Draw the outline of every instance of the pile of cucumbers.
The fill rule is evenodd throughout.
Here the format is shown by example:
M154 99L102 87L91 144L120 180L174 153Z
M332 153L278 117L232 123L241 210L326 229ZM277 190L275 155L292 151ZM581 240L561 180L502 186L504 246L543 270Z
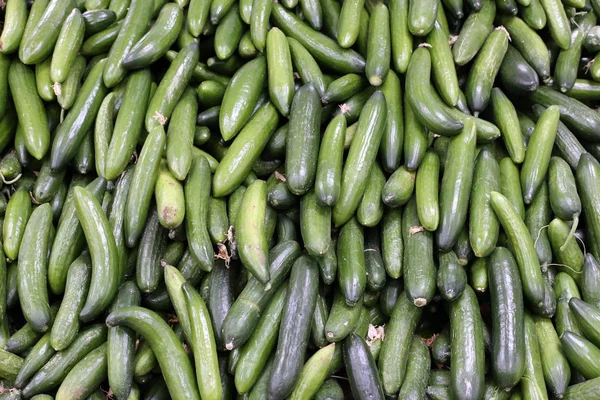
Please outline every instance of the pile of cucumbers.
M223 399L600 400L600 112L600 0L3 0L0 11L0 399L139 399L216 400Z

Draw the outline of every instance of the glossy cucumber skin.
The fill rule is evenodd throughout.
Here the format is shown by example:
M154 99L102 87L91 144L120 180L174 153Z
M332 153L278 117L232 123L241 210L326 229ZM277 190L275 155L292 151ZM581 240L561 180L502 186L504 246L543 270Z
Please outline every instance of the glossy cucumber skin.
M412 336L422 313L422 307L415 307L407 297L405 293L400 293L393 310L391 318L387 326L387 330L388 340L384 340L378 362L382 383L385 393L391 394L399 391L405 376L407 363Z
M458 236L466 221L468 210L468 205L472 183L475 158L476 130L473 119L466 122L463 131L451 141L440 188L440 223L437 235L437 243L439 248L447 251L456 243Z
M356 399L368 399L381 400L385 399L380 379L375 363L367 345L363 338L352 332L344 341L343 347L344 361L349 377L351 389Z
M52 213L51 206L47 203L33 210L24 232L19 254L18 290L20 303L26 320L36 332L44 332L49 329L52 321L48 297L46 276L45 271L47 267L47 256L50 231L52 227Z
M287 396L293 389L293 385L300 373L310 332L310 322L316 302L319 277L319 272L316 262L308 256L302 256L297 259L292 267L286 303L283 310L279 334L279 338L274 360L274 369L268 387L269 396L280 398Z
M482 322L476 297L471 287L467 286L463 294L455 302L451 303L450 318L452 349L451 362L451 374L452 378L451 385L454 395L459 399L479 399L484 391L484 364L485 360Z
M517 266L510 251L505 248L499 247L492 253L488 267L488 275L490 282L490 293L492 301L492 310L493 368L495 379L501 388L511 388L518 382L522 375L525 367L525 343L522 288Z
M379 90L371 95L361 112L357 130L352 142L342 173L341 190L339 198L333 209L333 221L336 226L340 226L349 220L356 209L366 186L371 167L376 158L378 148L382 138L387 114L385 97Z

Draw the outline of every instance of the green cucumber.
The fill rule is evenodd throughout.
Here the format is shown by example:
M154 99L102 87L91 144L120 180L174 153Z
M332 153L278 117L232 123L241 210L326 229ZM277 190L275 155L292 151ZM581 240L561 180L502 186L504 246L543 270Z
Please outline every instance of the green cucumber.
M498 246L491 255L487 268L492 306L492 368L495 380L501 389L509 389L515 386L520 380L525 368L525 342L522 287L517 265L512 255L508 249Z
M461 296L455 301L450 304L451 350L451 386L455 397L463 399L477 399L482 396L485 385L485 359L483 333L483 322L480 315L478 301L472 288L468 285Z
M316 262L308 256L301 256L294 263L291 270L288 292L282 314L277 347L274 358L273 371L268 384L268 392L270 397L283 398L290 394L300 374L311 330L310 322L315 306L317 297L319 274Z
M440 189L440 223L437 233L437 246L444 251L451 249L457 241L460 233L465 224L468 210L468 205L473 179L473 169L475 162L476 131L474 121L470 119L465 121L463 132L451 140L449 147Z
M474 253L476 257L485 257L491 254L495 247L498 240L499 232L499 223L490 203L490 192L500 190L500 169L498 163L489 147L484 147L480 151L476 159L471 196L469 230L469 241Z
M426 230L421 226L417 212L416 202L413 197L409 202L403 211L402 220L402 235L404 242L404 252L403 261L405 292L411 302L418 307L423 307L431 301L435 293L437 268L433 258L434 254L433 243L433 233Z

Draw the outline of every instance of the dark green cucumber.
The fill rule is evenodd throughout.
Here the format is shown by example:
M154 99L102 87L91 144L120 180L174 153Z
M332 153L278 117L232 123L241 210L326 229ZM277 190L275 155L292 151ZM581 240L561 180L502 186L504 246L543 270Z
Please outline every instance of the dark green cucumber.
M525 222L530 235L534 242L534 247L540 264L544 265L552 262L552 254L551 245L548 237L547 226L550 222L552 216L552 212L550 204L548 186L546 183L542 183L532 202L529 206L525 214Z
M491 94L492 107L494 115L494 118L501 132L502 139L509 154L514 163L519 164L523 162L525 157L525 146L520 129L517 113L513 104L503 92L498 88L493 88Z
M490 197L489 192L500 190L500 168L491 148L485 147L480 150L475 163L475 168L470 203L469 241L474 253L476 257L486 257L494 250L499 236L499 223L489 201Z
M452 139L449 147L440 189L440 224L437 233L437 246L444 251L451 249L456 242L461 231L465 224L467 216L469 199L472 185L475 160L476 130L474 120L469 118L465 123L462 133Z
M348 336L353 331L357 324L362 310L362 301L357 302L355 305L349 306L346 302L344 295L339 291L335 291L334 300L330 310L329 317L325 326L326 337L329 342L337 342L342 340Z
M467 275L462 265L460 264L456 254L452 251L439 255L439 267L437 273L437 284L438 290L443 299L450 302L456 300L462 293L467 283Z
M569 127L578 138L597 141L600 124L600 116L584 104L577 100L561 93L549 87L542 86L528 96L532 101L545 107L549 107L555 105L559 107L561 120Z
M349 73L354 72L359 73L363 71L365 64L364 59L354 51L341 48L335 41L314 30L300 20L300 19L280 5L274 3L272 11L272 16L279 27L288 35L297 40L309 50L316 60L343 73ZM355 24L354 19L350 23Z
M415 186L415 171L409 171L405 166L401 166L388 178L382 190L381 196L384 203L391 208L403 206L412 197Z
M275 348L280 323L288 292L287 285L283 285L275 294L257 325L254 333L250 338L246 345L241 348L240 357L236 366L235 380L236 388L240 393L246 393L250 390L257 380L263 368L266 364L269 356Z
M107 152L112 155L106 159L105 174L108 180L112 180L121 174L127 165L134 151L143 128L144 109L148 102L150 93L151 79L151 72L147 69L143 69L131 73L126 82L123 98L118 114L114 123L114 127Z
M497 18L498 22L507 29L511 37L513 46L522 54L525 59L536 71L541 79L545 82L550 76L550 61L547 48L542 38L521 19L515 16L501 15Z
M485 359L483 333L483 322L480 315L478 301L472 288L468 285L463 293L456 301L450 303L451 351L451 385L454 395L460 399L479 399L483 394L485 382Z
M511 45L509 45L503 61L499 71L499 76L500 80L506 89L512 92L518 93L535 91L539 86L539 78L536 72L516 48Z
M513 252L519 266L520 274L524 290L525 297L529 303L535 306L539 306L543 304L544 294L544 284L536 252L534 246L534 240L530 235L524 223L506 198L498 192L491 192L491 203L498 218L508 237Z
M58 126L54 134L50 157L51 168L54 170L62 170L75 155L78 149L85 138L85 136L94 124L95 118L104 98L107 94L108 90L104 84L103 79L103 70L106 63L106 59L102 59L98 63L94 65L85 79L74 103L66 117Z
M80 313L81 320L87 322L98 316L109 304L117 291L120 277L119 257L111 227L96 198L87 190L81 187L76 187L73 191L73 198L78 217L89 248L92 261L92 270L90 286L86 301Z
M316 262L307 256L302 256L294 262L292 267L289 286L280 326L277 349L275 353L273 373L269 382L268 389L269 396L280 398L287 396L293 390L293 386L300 373L310 333L310 321L316 302L318 287L319 274Z
M343 357L351 388L355 399L365 399L382 400L385 398L380 377L377 370L375 362L364 339L352 332L345 340L343 346Z
M300 195L306 193L313 185L315 178L317 167L320 138L320 130L321 104L317 90L313 83L308 83L300 88L294 96L291 106L286 144L286 177L288 186L293 194Z
M525 365L525 343L522 288L517 265L512 255L508 249L499 246L493 252L488 263L488 274L490 293L492 304L492 339L493 343L492 366L495 380L501 389L510 389L518 383L524 371Z
M200 399L192 370L191 364L179 340L164 320L157 314L143 307L130 306L113 311L106 320L106 324L110 327L119 326L126 326L139 332L150 344L162 370L171 396L177 399Z

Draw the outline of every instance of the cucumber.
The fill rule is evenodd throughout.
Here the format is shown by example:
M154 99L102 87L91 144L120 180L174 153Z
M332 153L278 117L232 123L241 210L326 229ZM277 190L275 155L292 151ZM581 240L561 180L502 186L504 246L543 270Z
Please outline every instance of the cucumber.
M115 87L125 76L127 72L124 65L125 58L136 42L143 37L152 18L153 9L146 2L139 0L130 0L129 7L117 36L109 51L104 69L104 82L107 87Z
M373 358L365 341L361 337L352 332L345 340L343 346L343 356L352 392L355 399L368 399L381 400L385 398L380 378Z
M425 36L433 29L438 11L438 7L442 7L439 0L427 0L418 2L412 1L409 2L408 19L408 27L411 33L415 36Z
M348 305L353 306L361 299L366 287L366 271L364 251L364 236L363 227L357 221L354 217L344 225L339 234L337 243L338 277L340 288Z
M417 335L413 336L410 348L410 357L408 360L405 380L398 395L398 399L424 398L426 387L429 379L430 371L430 357L428 345Z
M600 256L600 246L595 242L596 238L600 238L600 191L598 190L597 183L600 179L600 163L589 154L583 153L576 171L577 187L580 195L587 229L586 230L589 240L590 251L597 260Z
M106 379L107 373L107 359L106 354L107 344L102 344L87 355L78 362L65 377L58 389L55 398L58 399L83 398L89 395Z
M50 340L52 347L57 351L63 350L69 346L75 338L79 330L79 314L87 296L90 282L91 268L91 260L88 253L83 253L69 266L69 270L65 287L65 293L57 314L52 326Z
M475 162L476 129L473 119L467 119L463 131L452 140L449 147L440 189L440 223L437 233L437 245L443 251L447 251L452 248L457 241L459 235L465 224L467 216L469 199L473 180L473 170Z
M134 392L133 378L136 344L135 332L128 328L120 327L109 328L107 342L107 352L108 380L113 393L119 398L126 398ZM140 293L133 281L128 281L121 285L111 306L110 311L124 307L140 305Z
M463 293L456 301L450 303L451 351L451 388L457 399L477 399L482 396L485 386L485 359L483 333L483 322L480 315L478 301L472 288L468 285Z
M320 204L314 190L311 190L303 196L300 202L300 231L306 248L309 253L316 257L323 256L327 251L331 243L331 209Z
M597 307L600 307L600 293L598 290L600 283L600 266L594 257L591 253L586 253L584 261L583 272L581 279L581 285L580 287L583 300Z
M430 82L431 60L431 55L429 49L425 47L420 47L413 52L406 76L406 92L407 100L413 111L421 123L431 130L439 134L451 135L455 135L462 131L463 127L463 123L455 118L449 110L449 108L441 99L433 87Z
M382 2L375 6L370 15L367 46L367 58L366 62L365 73L372 86L380 86L385 82L388 75L391 55L390 40L390 32L389 13L388 9ZM344 12L347 6L343 4L341 18L345 18L348 16Z
M521 164L525 158L525 145L521 134L520 127L516 110L513 104L503 92L498 88L493 88L491 94L491 99L494 118L500 130L504 144L512 160L516 164Z
M516 48L509 44L499 72L499 78L503 85L508 91L516 93L536 91L539 86L539 78L536 72ZM532 0L536 1L540 0Z
M452 251L440 255L439 260L439 267L437 273L437 287L443 299L451 302L461 295L467 283L467 276L455 253Z
M142 37L134 39L135 43L124 53L124 57L122 61L123 67L127 69L134 69L143 68L153 63L162 57L176 40L183 25L183 13L180 7L174 4L167 3L161 9L151 29L144 33Z
M488 106L490 100L492 88L498 72L507 50L509 36L505 29L501 28L496 28L487 38L476 58L469 73L465 90L465 94L470 108L476 116Z
M271 103L268 102L261 106L239 133L219 163L214 174L212 184L214 197L222 197L230 194L236 190L242 183L265 147L269 139L275 131L279 120L279 116L276 109Z
M35 24L31 26L31 30L26 25L19 49L19 58L23 63L30 64L36 64L47 58L52 52L60 33L60 29L69 14L75 6L75 0L62 1L56 0L51 0L39 17Z
M571 376L571 372L569 364L566 358L560 341L551 320L538 316L533 316L537 335L540 345L540 353L544 378L549 391L552 396L559 398L563 396L569 384Z
M53 318L50 311L48 295L46 274L48 249L52 227L52 213L51 206L47 203L35 209L28 221L22 239L19 254L18 290L20 303L25 319L36 332L44 332L49 329Z
M417 171L415 186L417 209L420 222L425 229L432 232L437 229L439 222L439 176L440 162L439 158L435 152L427 151Z
M499 190L500 186L500 169L497 161L490 147L484 146L480 151L475 162L475 168L471 196L469 230L469 242L476 257L485 257L491 254L495 247L499 236L499 223L490 203L490 192Z
M402 90L400 81L395 73L391 71L382 86L382 91L386 99L387 109L387 120L385 130L380 144L379 155L381 166L386 172L393 173L400 165L404 141L405 131Z
M296 195L305 194L313 185L317 168L320 134L321 104L315 85L311 82L301 87L293 97L286 140L286 174L287 184L291 192Z
M47 116L41 99L36 90L36 82L34 72L28 67L15 59L11 64L8 73L8 81L18 118L28 152L36 159L41 160L48 150L50 142L50 134L47 122Z
M492 368L495 380L501 389L510 389L518 383L525 370L525 342L522 287L517 265L512 255L508 249L498 246L491 255L487 268L492 306Z
M600 311L598 308L575 297L572 297L569 301L569 307L576 317L579 324L585 337L597 346L600 346Z
M319 202L325 206L334 206L339 197L341 188L341 180L343 161L343 155L344 139L347 123L345 117L340 114L332 119L328 125L323 136L319 152L315 180L315 194Z
M363 306L362 303L362 299L354 305L351 306L346 304L346 300L342 292L336 289L334 296L333 304L332 304L327 321L325 325L326 338L328 342L338 342L344 339L357 327Z
M319 274L316 262L308 256L301 256L294 263L292 267L286 303L283 309L277 347L274 358L273 371L268 384L268 392L270 397L283 398L291 393L300 373L310 333L312 315L315 307L318 289Z
M337 228L350 220L358 205L366 187L371 168L375 160L384 130L387 113L386 108L386 99L382 92L376 91L371 96L361 111L357 129L350 148L342 173L340 197L333 208L333 223Z
M534 246L534 242L525 225L512 206L504 196L496 192L491 192L491 204L503 228L507 235L513 252L519 266L520 274L526 300L534 306L542 306L544 297L544 284L537 256Z
M414 306L408 299L405 293L401 293L394 307L390 321L386 324L386 334L387 340L384 340L378 362L379 369L383 388L385 393L390 394L398 393L405 377L407 364L409 356L409 350L413 334L416 328L422 313L422 308Z
M402 235L404 242L404 250L403 265L405 281L405 292L411 302L418 307L422 307L428 304L433 298L436 287L436 277L437 269L433 257L434 253L433 248L433 234L422 227L419 220L416 207L416 202L413 197L405 208L402 217Z
M600 350L593 344L581 336L571 332L565 332L560 338L562 348L567 358L571 364L578 371L587 379L592 379L600 377Z
M462 66L468 63L474 58L481 48L490 32L496 13L496 1L484 1L480 10L472 10L463 25L452 50L455 61L457 65Z
M564 7L561 1L557 0L539 0L547 16L547 21L550 33L556 44L563 50L568 50L571 45L571 31L570 22L567 17Z

